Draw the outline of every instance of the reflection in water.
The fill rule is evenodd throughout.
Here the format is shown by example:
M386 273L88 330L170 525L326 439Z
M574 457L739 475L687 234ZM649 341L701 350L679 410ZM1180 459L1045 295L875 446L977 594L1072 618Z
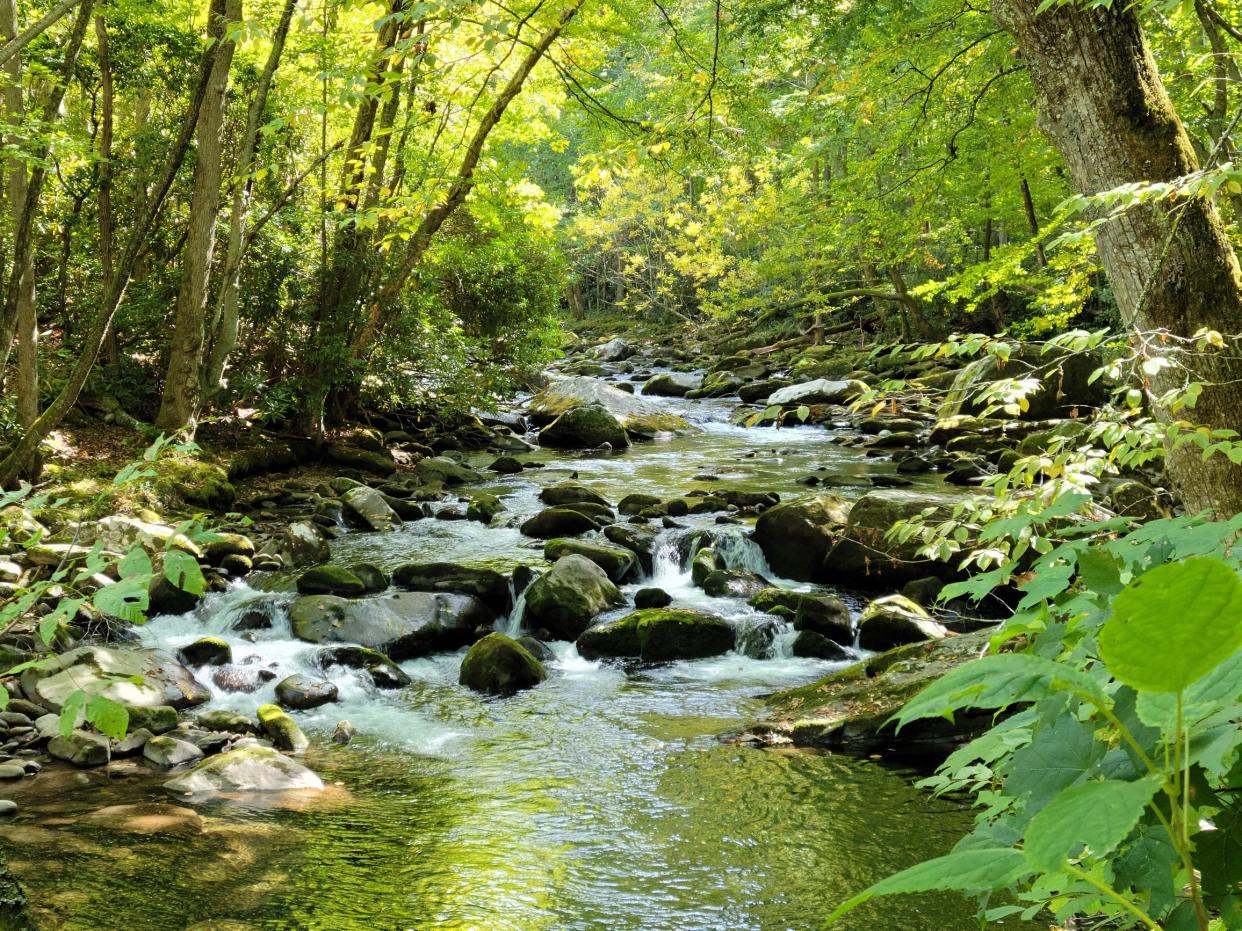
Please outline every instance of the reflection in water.
M1 829L15 874L26 884L45 928L204 929L462 929L468 931L563 929L810 929L846 896L894 870L945 851L969 824L969 812L913 790L907 775L842 757L730 747L716 738L761 712L760 695L815 679L834 667L772 649L767 660L738 655L640 670L587 662L568 644L559 644L549 681L508 700L485 700L456 686L461 653L404 663L415 682L399 692L377 693L351 670L331 670L341 701L297 717L315 741L308 762L333 789L321 797L217 801L142 822L176 826L168 832L138 833L139 821L90 816L105 806L141 803L185 807L160 789L161 778L136 763L115 763L107 772L50 772L11 790L22 811ZM574 473L614 501L633 491L672 495L717 487L797 492L805 475L884 469L837 445L823 429L741 431L722 422L728 404L691 405L704 432L637 448L618 458L534 453L548 468L489 481L515 522L537 510L539 488ZM291 638L286 613L290 578L274 576L265 594L242 587L209 600L197 616L158 619L142 632L148 642L170 648L211 630L229 636L236 654L288 672L310 670L315 648ZM372 561L389 568L408 561L457 560L504 569L541 562L541 546L512 529L423 519L391 534L348 534L333 545L338 562ZM956 898L923 897L872 903L840 926L852 930L947 931L972 927L972 908ZM676 532L668 535L655 574L679 605L716 610L743 628L758 616L742 602L709 598L688 579ZM766 572L761 553L732 529L703 517L680 520L687 527L735 534L719 547L729 564ZM260 606L275 622L251 643L229 628L234 617ZM216 694L215 705L248 713L272 697L270 685L253 695ZM326 738L342 716L355 723L361 736L349 747L333 747Z

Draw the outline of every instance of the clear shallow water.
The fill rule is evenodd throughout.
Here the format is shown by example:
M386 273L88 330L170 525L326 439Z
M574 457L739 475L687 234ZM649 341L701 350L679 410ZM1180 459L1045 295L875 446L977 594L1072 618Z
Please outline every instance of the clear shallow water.
M736 654L649 669L583 661L570 644L558 644L549 682L511 699L484 699L455 684L462 653L404 663L414 684L398 692L375 692L348 669L331 670L342 701L297 717L315 744L306 761L334 786L316 799L245 799L196 805L200 820L186 833L138 834L99 824L90 814L105 805L174 801L159 788L163 779L136 763L113 764L108 773L49 773L19 788L20 815L0 835L9 841L10 859L48 928L147 928L744 929L813 929L842 898L897 869L945 851L968 826L969 812L913 790L909 774L842 757L737 747L718 739L762 712L760 695L822 677L833 665L790 657L783 634L758 658ZM805 491L796 481L822 464L839 471L873 468L820 430L746 432L721 423L727 404L682 405L706 428L699 434L641 447L618 457L559 457L540 452L549 468L491 482L517 520L536 510L538 488L573 473L614 501L634 490L670 496L699 486ZM142 633L147 642L171 648L209 632L227 635L236 653L286 673L310 670L315 648L290 638L284 614L289 594L240 587L207 601L196 616L156 619ZM541 547L510 530L426 519L387 535L348 535L333 546L343 563L368 560L390 567L413 560L452 559L504 568L541 562ZM938 931L971 927L971 908L951 896L875 902L842 928ZM743 628L763 620L741 602L709 598L692 585L675 552L676 530L665 537L653 576L681 604L716 611ZM228 630L237 612L254 603L266 604L277 624L251 644ZM217 692L213 705L249 713L273 695L271 685L252 695ZM727 548L732 562L765 572L761 553L740 537ZM361 735L349 747L333 747L327 738L340 718L352 720ZM717 484L692 480L707 471L726 478ZM687 526L712 526L712 518L686 518Z

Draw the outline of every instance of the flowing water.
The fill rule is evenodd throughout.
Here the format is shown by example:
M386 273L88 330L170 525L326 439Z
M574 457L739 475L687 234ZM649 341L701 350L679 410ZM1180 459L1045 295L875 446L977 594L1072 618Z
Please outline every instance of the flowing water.
M960 803L932 799L912 787L912 774L840 756L755 749L721 742L720 736L762 713L761 695L822 677L836 666L789 655L789 634L739 601L710 598L690 583L684 551L685 529L662 534L651 579L682 605L710 609L753 633L746 653L644 669L588 662L562 642L547 683L510 699L484 699L456 685L462 653L403 663L414 684L396 692L376 692L347 669L331 670L341 701L297 716L315 745L306 759L330 787L316 798L245 798L196 805L198 817L149 833L121 830L96 811L110 805L174 801L159 788L164 779L137 763L114 763L107 772L50 772L18 789L21 812L0 834L46 928L481 929L800 929L817 927L837 902L890 872L945 851L970 823ZM893 468L836 445L824 428L740 430L727 423L731 406L722 402L668 402L700 424L700 433L640 446L621 456L532 454L547 467L489 482L514 517L535 512L541 486L575 474L614 502L631 491L671 496L714 487L801 492L806 475L873 475ZM235 656L252 656L280 673L310 672L313 647L291 638L285 613L292 579L275 576L210 597L193 616L156 619L142 631L146 642L170 649L211 631L232 641ZM428 518L388 534L348 534L334 542L334 559L393 567L409 561L451 560L503 569L541 562L541 545L510 529ZM844 928L947 931L972 927L972 908L954 897L922 897L873 903L840 925ZM772 574L742 529L691 516L679 522L718 533L716 549L730 565ZM275 622L252 643L230 629L238 611L263 605ZM212 704L248 713L272 697L271 685L254 695L217 693ZM356 724L359 736L346 748L327 740L342 717ZM521 608L500 625L517 632Z

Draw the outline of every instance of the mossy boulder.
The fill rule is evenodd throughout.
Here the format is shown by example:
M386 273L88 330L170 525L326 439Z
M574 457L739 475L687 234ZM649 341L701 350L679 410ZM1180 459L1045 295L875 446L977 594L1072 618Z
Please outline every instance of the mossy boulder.
M69 696L80 690L104 696L127 706L150 707L165 705L180 709L204 703L210 699L210 692L199 683L189 669L163 651L88 645L45 660L38 668L27 669L21 676L21 691L30 701L58 712Z
M341 498L347 520L364 530L381 531L391 530L403 522L386 500L383 494L376 489L361 485L345 491Z
M639 610L619 619L603 623L584 632L577 640L577 648L584 657L591 659L610 657L636 657L645 661L658 662L709 657L727 652L735 646L736 635L732 626L722 618L699 611L667 608Z
M276 704L266 704L259 707L257 711L260 727L276 748L288 752L300 753L309 746L309 740L290 716Z
M466 513L467 519L486 524L490 524L496 516L506 509L504 504L496 495L485 492L476 492L471 496Z
M151 466L156 475L152 480L155 490L161 501L181 502L214 510L224 510L236 500L236 490L229 480L227 469L217 464L203 461L182 453L171 453L159 457Z
M888 533L895 523L920 515L930 509L932 522L948 519L964 496L955 492L884 489L870 492L854 503L844 524L833 527L835 539L821 562L821 570L815 578L858 586L901 585L908 581L933 575L947 580L957 573L951 564L927 559L918 552L922 542L914 538L903 543L888 538Z
M232 655L231 648L227 642L217 637L202 637L179 649L177 655L179 660L187 666L193 667L206 666L221 666L232 662Z
M639 589L634 598L635 607L639 609L661 608L668 607L673 602L670 594L662 588L654 587Z
M763 551L768 563L777 575L801 581L814 581L821 577L825 558L836 543L849 517L850 507L844 500L832 495L823 494L782 503L763 512L756 523L754 539Z
M609 578L614 582L620 582L629 577L637 565L637 557L631 550L617 545L591 540L579 540L559 538L548 541L544 547L544 557L552 563L567 555L577 555L585 557L605 571Z
M47 751L53 757L83 768L105 765L110 761L110 747L108 739L101 735L78 729L73 731L67 736L58 733L48 744Z
M562 506L544 509L523 523L520 528L522 535L543 539L565 536L574 536L600 529L604 523L578 509Z
M426 483L440 482L446 485L459 485L476 483L482 480L482 475L478 472L463 465L446 456L424 458L415 467L415 474Z
M589 627L592 620L603 611L624 604L624 596L603 570L585 557L578 555L566 555L557 560L552 569L533 582L526 592L525 623L532 628L545 627L555 635L572 641Z
M540 500L549 505L556 506L590 503L596 504L606 508L610 508L610 504L602 495L590 488L578 482L568 481L545 487L540 494Z
M458 563L438 562L430 563L407 564L394 569L393 578L396 585L408 590L467 594L479 599L498 614L506 614L511 608L510 584L505 576L493 569L467 566Z
M355 644L380 651L398 661L439 652L456 650L469 645L478 638L477 631L494 623L497 614L473 596L454 593L412 591L392 593L360 600L347 600L327 595L301 596L291 604L289 615L294 636L307 642Z
M333 666L340 666L366 671L376 689L395 689L410 684L411 679L402 669L387 656L377 651L362 647L348 645L323 649L316 655L316 663L320 668L325 670Z
M660 505L662 500L657 496L640 493L633 493L622 498L618 505L618 511L624 515L636 515L648 508Z
M276 548L286 566L295 569L318 564L327 561L331 555L329 542L323 531L310 521L296 521L284 528L276 538Z
M674 372L655 375L643 384L643 394L650 396L683 397L689 392L703 387L704 380L703 376L691 373Z
M165 783L165 790L178 795L207 795L225 793L239 793L300 790L323 790L323 782L315 773L300 763L285 756L273 749L261 746L246 746L210 758Z
M368 585L352 571L330 563L312 568L302 574L297 581L297 592L305 595L328 594L346 597L360 597L368 592Z
M522 645L502 633L492 633L475 643L468 652L461 665L459 680L461 684L475 691L492 695L509 695L535 686L547 678L547 672L543 664Z
M535 423L547 424L572 409L595 405L602 406L629 432L641 435L651 435L661 432L690 432L693 428L685 419L669 413L658 403L636 397L593 377L571 377L556 380L532 399L528 409Z
M386 477L396 472L397 467L392 457L383 447L381 440L376 448L363 448L359 446L351 446L332 444L327 449L327 457L331 462L364 472Z
M705 593L713 597L748 598L769 587L771 583L759 574L745 569L727 569L721 568L710 572L704 577L701 586Z
M803 630L798 632L791 646L791 651L794 656L802 658L810 658L836 662L850 660L855 657L846 648L822 635L808 630Z
M618 419L601 405L571 408L539 432L539 444L544 447L566 449L591 449L607 445L615 449L623 449L630 445L628 434Z
M948 631L929 616L922 607L907 597L900 595L892 595L873 600L859 617L859 645L865 650L884 651L906 644L942 639L948 635Z
M750 605L760 611L773 614L785 613L797 630L813 632L844 646L850 645L853 640L853 627L849 610L842 600L832 595L802 593L767 587L753 596L749 601Z

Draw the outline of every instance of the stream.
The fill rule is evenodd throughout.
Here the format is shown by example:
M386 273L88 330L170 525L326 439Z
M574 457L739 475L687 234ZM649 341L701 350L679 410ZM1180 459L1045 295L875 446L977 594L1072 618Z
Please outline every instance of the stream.
M844 665L790 656L788 631L753 640L747 653L653 667L588 662L568 643L557 643L548 682L509 699L485 699L456 684L463 652L403 662L414 683L396 692L377 692L354 670L332 669L340 700L294 717L313 741L305 760L329 787L315 797L215 799L173 818L118 827L106 814L109 806L175 802L160 786L166 778L135 761L119 761L102 771L50 771L12 792L21 813L0 829L13 868L45 928L356 929L806 929L819 927L834 905L888 873L944 852L970 827L971 813L957 800L933 799L913 786L914 773L843 756L732 745L719 738L763 713L762 695L817 679ZM660 400L698 425L699 432L636 446L623 455L535 452L523 458L546 466L487 480L508 509L498 523L535 513L541 487L574 476L614 502L633 491L671 496L716 487L804 494L807 475L857 476L893 473L892 464L836 444L833 429L735 428L732 402ZM156 618L140 632L145 643L171 649L211 632L284 675L310 671L314 647L293 638L283 609L292 598L293 575L272 574L209 597L192 616ZM424 518L388 534L346 533L333 543L333 561L394 567L409 562L453 561L505 570L542 563L542 545L511 528ZM714 516L690 517L662 534L651 578L622 590L659 585L680 605L718 613L746 632L772 623L739 600L710 598L692 584L677 541L691 529L710 527L731 537L717 548L730 563L772 576L744 526L716 526ZM846 930L951 931L975 926L971 904L952 896L920 896L873 902L839 925ZM271 683L253 695L217 691L210 706L253 714L257 705L273 699ZM258 606L270 613L275 625L248 640L230 628L238 613ZM351 720L359 734L347 747L330 743L339 720ZM838 592L855 611L865 602L853 592ZM847 485L833 490L855 498L867 488ZM504 626L518 631L521 604Z

